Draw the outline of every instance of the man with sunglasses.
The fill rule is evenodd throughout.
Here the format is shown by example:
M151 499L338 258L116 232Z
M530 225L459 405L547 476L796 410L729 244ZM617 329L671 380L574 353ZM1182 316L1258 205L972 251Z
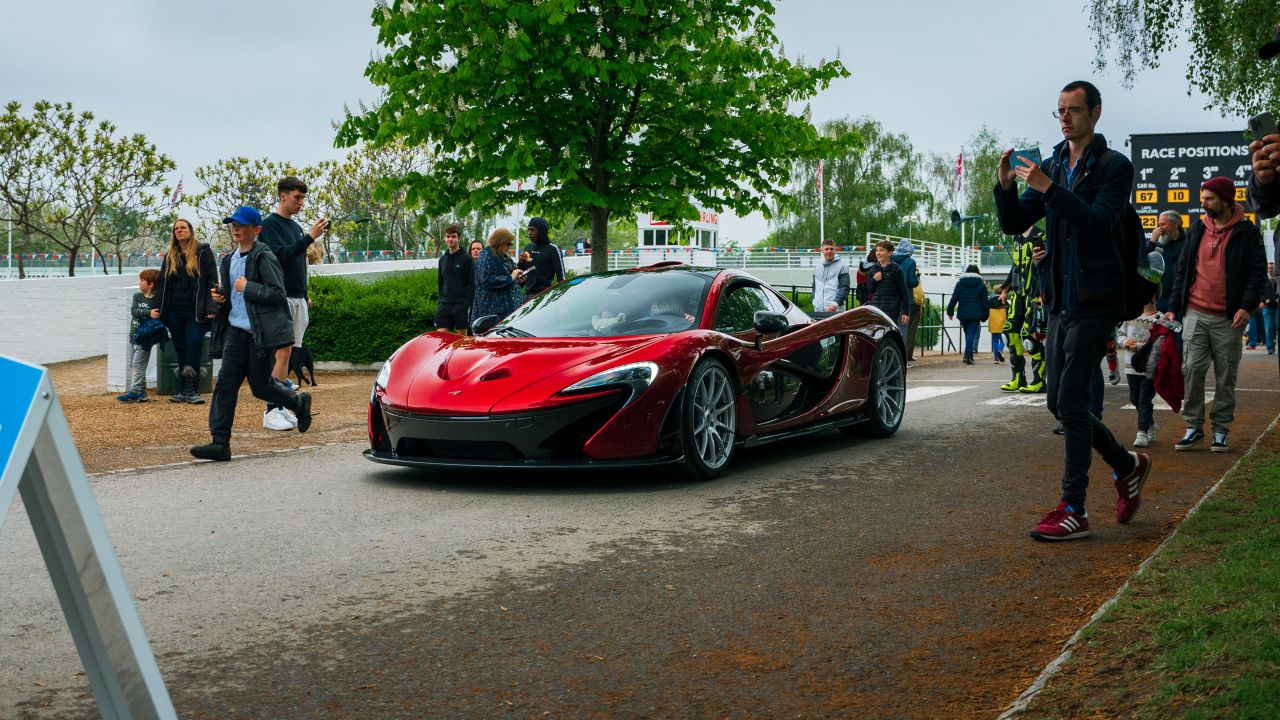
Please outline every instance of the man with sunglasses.
M1113 480L1118 493L1116 522L1127 523L1139 507L1143 487L1152 463L1145 453L1127 451L1103 423L1089 412L1090 380L1099 367L1116 324L1123 319L1126 281L1120 246L1120 223L1128 207L1134 167L1126 157L1108 148L1105 138L1094 131L1102 110L1099 90L1087 81L1075 81L1062 88L1054 114L1064 138L1041 167L1024 158L1013 168L1010 163L1011 148L1002 155L994 195L1002 232L1018 236L1042 218L1046 220L1046 242L1032 253L1043 279L1041 287L1048 313L1047 406L1064 426L1064 467L1061 503L1043 517L1030 534L1036 540L1071 540L1091 535L1085 504L1093 448L1114 471ZM1018 196L1015 178L1026 182L1026 190Z

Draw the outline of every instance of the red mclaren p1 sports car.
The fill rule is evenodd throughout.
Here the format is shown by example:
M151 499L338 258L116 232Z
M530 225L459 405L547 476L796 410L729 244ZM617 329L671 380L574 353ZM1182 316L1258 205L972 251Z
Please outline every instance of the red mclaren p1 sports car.
M876 308L860 308L815 320L766 284L742 271L658 265L571 278L532 298L506 318L477 318L472 337L440 331L423 334L399 348L379 371L368 410L369 459L381 463L434 468L585 468L679 464L694 478L714 478L726 469L737 447L749 447L831 429L885 437L895 433L903 418L906 391L903 340L896 325Z

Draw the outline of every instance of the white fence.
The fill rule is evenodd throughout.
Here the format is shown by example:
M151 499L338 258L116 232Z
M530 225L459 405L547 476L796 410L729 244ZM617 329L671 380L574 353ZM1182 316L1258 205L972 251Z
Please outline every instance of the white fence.
M0 282L0 353L42 365L106 354L108 358L108 389L122 389L126 381L128 344L128 303L137 286L136 273L122 275L92 276ZM609 269L620 269L670 259L715 266L742 268L772 284L809 286L814 265L821 260L817 250L774 250L695 252L697 256L667 258L673 251L618 253L610 253ZM999 259L990 252L917 242L916 258L929 292L948 292L955 276L970 262L977 262L988 275L1007 271L1007 254L1003 266L989 261ZM381 274L436 266L436 258L315 265L310 273L328 275ZM567 268L580 272L590 271L590 256L570 255L565 258ZM845 258L853 260L866 251L861 246L845 250ZM868 234L868 245L884 238L897 243L901 238Z

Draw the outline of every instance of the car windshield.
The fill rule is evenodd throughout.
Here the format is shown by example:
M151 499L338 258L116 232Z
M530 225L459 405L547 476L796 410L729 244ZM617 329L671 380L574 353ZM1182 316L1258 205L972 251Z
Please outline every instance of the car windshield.
M696 327L700 320L711 279L706 273L683 270L615 273L573 278L548 289L512 313L497 329L500 333L515 336L561 337L609 337L675 333Z

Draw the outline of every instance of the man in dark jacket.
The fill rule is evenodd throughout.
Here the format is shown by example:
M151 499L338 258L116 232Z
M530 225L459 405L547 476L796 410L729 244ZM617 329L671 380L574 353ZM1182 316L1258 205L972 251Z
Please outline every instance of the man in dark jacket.
M526 297L532 297L553 284L565 279L560 249L549 241L549 225L543 217L534 217L529 221L528 232L530 242L521 253L518 264L518 268L526 271L522 281Z
M1185 244L1181 215L1177 211L1169 210L1159 214L1156 228L1152 232L1146 251L1147 253L1160 249L1165 265L1165 271L1161 280L1160 294L1157 300L1157 310L1162 313L1168 311L1169 298L1173 291L1174 278Z
M954 319L958 312L965 338L964 364L974 365L973 357L977 349L981 323L987 321L989 316L988 289L976 265L970 264L960 277L953 290L952 298L948 304L947 313L949 319Z
M877 262L868 269L870 283L868 304L885 312L899 327L905 341L913 300L900 267L890 260L895 248L892 242L884 240L877 243L874 251Z
M292 347L301 347L306 330L309 325L309 303L307 291L307 251L310 245L323 234L330 222L326 219L317 219L308 233L292 218L303 209L308 187L301 179L294 176L286 176L277 183L278 206L262 223L261 241L276 256L282 270L289 314L293 327L293 343L278 350L274 362L274 376L286 379ZM269 403L264 414L263 425L265 429L286 431L296 427L296 419L285 409Z
M1023 159L1015 169L1009 165L1012 149L1002 154L995 193L997 215L1004 233L1018 235L1043 217L1046 221L1046 247L1033 249L1033 258L1043 272L1042 290L1048 311L1047 406L1064 426L1064 467L1061 502L1056 509L1046 514L1030 533L1036 540L1070 540L1090 535L1085 503L1093 447L1113 469L1118 496L1116 520L1126 524L1139 507L1141 490L1152 465L1147 454L1127 451L1103 423L1089 412L1090 380L1099 367L1116 324L1124 318L1125 276L1120 247L1120 222L1126 211L1133 174L1131 161L1107 147L1106 139L1094 131L1102 110L1099 91L1090 82L1078 81L1066 85L1059 95L1056 113L1064 139L1041 167ZM1019 197L1014 177L1027 183L1027 188Z
M1201 186L1201 205L1205 214L1190 230L1183 259L1176 276L1167 319L1183 314L1184 354L1183 370L1184 394L1183 416L1188 426L1183 438L1174 445L1176 450L1191 450L1204 440L1205 389L1203 380L1211 362L1215 371L1215 390L1211 416L1213 437L1211 451L1228 452L1227 436L1234 414L1237 371L1242 352L1240 335L1264 296L1266 259L1259 231L1235 201L1235 184L1227 177L1213 177Z
M446 226L443 233L446 247L440 258L438 272L438 304L435 319L436 329L467 334L469 320L469 312L475 289L474 265L469 253L460 246L461 227L455 223Z
M304 392L295 392L293 388L272 375L275 349L292 345L293 332L281 268L275 256L257 240L263 220L258 210L243 205L222 222L232 225L232 235L239 247L223 259L221 276L228 285L215 288L211 298L220 305L213 323L212 354L222 360L210 407L209 422L211 443L191 448L190 453L201 460L228 461L231 456L229 444L240 387L247 377L254 396L289 409L297 415L299 432L306 432L311 423L311 396Z

